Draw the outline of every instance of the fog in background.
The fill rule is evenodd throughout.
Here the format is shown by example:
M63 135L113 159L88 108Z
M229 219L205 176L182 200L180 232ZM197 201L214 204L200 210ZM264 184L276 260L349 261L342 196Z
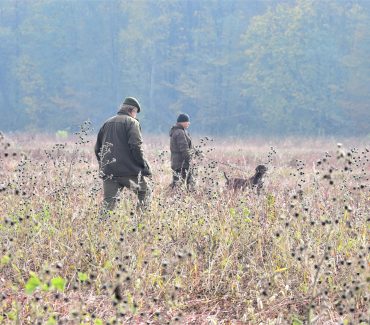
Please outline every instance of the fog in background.
M236 0L155 0L123 1L1 0L0 6L0 131L11 131L74 132L84 120L90 120L96 129L109 117L115 114L125 96L134 96L141 102L142 112L138 116L146 133L165 134L180 112L190 113L193 133L240 136L258 135L281 136L285 135L324 136L329 135L368 136L370 132L370 1L319 0L274 1Z

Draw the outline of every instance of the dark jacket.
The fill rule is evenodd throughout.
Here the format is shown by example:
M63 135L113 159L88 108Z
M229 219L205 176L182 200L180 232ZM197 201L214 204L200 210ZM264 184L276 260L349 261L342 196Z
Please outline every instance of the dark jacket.
M102 174L102 178L111 176L115 177L128 176L136 176L141 172L143 176L151 175L150 168L145 159L142 148L142 138L140 125L138 121L130 116L126 113L119 111L117 115L107 120L101 128L98 134L95 148L95 152Z
M171 128L170 133L170 140L171 162L171 167L173 170L188 169L190 165L191 157L192 142L189 134L180 124L176 124Z

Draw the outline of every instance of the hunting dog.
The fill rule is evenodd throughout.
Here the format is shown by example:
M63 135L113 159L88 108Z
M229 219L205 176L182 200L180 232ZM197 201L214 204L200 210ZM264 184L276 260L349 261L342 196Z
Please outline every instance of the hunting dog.
M237 190L244 190L248 188L252 189L255 188L257 189L257 194L260 194L260 192L263 187L263 179L264 175L267 171L268 170L266 166L262 165L258 165L255 170L255 174L251 177L246 179L240 178L228 178L225 172L224 171L224 175L226 179L226 185L228 189Z

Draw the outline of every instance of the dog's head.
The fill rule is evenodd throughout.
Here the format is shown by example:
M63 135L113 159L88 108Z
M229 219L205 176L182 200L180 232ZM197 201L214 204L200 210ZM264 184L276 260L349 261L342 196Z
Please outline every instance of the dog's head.
M264 175L267 172L268 168L264 165L258 165L255 170L256 174Z

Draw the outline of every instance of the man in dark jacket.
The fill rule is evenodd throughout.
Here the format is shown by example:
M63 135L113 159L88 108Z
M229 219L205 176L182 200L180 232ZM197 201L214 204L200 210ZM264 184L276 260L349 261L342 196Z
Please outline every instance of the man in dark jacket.
M184 181L188 189L192 189L194 183L191 171L191 151L193 148L191 139L189 134L186 129L190 126L190 117L186 114L180 114L177 119L177 123L171 128L170 133L170 140L171 162L171 167L173 171L173 181L171 185L173 188L179 183Z
M117 196L120 190L125 187L133 189L137 193L139 202L138 206L144 208L149 201L150 194L150 190L146 181L145 176L150 176L151 172L150 168L143 154L141 128L136 116L140 112L141 108L139 103L135 98L127 97L121 106L117 114L106 121L99 131L95 148L95 152L100 168L100 174L103 179L104 197L104 206L106 210L113 210L116 204Z

